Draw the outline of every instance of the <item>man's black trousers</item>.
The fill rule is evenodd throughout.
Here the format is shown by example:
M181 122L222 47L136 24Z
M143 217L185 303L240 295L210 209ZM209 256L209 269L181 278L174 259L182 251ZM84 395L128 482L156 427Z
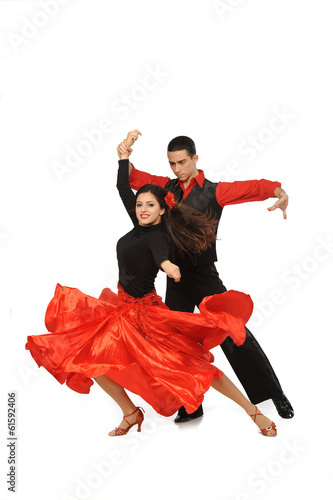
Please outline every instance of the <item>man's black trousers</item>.
M221 347L252 403L257 404L268 399L280 397L283 392L278 379L268 359L251 332L246 327L246 340L241 346L237 346L229 336L221 345ZM181 272L182 276L181 281L177 283L172 279L168 278L165 304L172 310L193 312L195 307L198 306L205 296L226 292L226 289L221 280L214 264L197 267Z

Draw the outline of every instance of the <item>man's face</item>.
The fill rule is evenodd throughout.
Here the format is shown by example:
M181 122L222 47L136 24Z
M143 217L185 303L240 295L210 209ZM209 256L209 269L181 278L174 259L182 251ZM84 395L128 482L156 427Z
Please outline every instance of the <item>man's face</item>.
M198 155L194 155L192 159L188 154L187 150L179 150L181 151L168 152L168 157L171 169L177 178L182 182L184 182L199 174L196 165L198 159Z

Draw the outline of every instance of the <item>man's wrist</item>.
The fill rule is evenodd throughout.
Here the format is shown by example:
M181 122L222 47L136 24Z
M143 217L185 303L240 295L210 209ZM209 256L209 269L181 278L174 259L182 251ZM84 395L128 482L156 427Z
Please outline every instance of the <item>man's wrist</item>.
M274 192L274 196L278 198L280 198L285 195L286 195L286 192L280 187L276 187L278 188L275 188Z

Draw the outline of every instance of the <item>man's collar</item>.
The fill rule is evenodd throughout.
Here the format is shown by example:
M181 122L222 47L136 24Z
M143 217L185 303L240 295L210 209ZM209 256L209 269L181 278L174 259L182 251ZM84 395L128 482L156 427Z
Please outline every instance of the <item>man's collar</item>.
M199 174L195 177L191 179L190 184L193 184L193 179L202 189L205 178L204 172L202 170L198 169ZM181 181L178 180L176 184L176 185L180 185Z

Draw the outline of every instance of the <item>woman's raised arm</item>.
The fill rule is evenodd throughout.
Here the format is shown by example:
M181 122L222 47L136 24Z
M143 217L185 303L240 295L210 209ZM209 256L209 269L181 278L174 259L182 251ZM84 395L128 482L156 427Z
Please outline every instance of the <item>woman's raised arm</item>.
M137 220L134 210L134 202L135 196L129 184L129 156L132 151L127 145L125 141L118 145L117 150L119 158L119 164L117 180L117 187L119 194L126 209L133 223L136 224Z

